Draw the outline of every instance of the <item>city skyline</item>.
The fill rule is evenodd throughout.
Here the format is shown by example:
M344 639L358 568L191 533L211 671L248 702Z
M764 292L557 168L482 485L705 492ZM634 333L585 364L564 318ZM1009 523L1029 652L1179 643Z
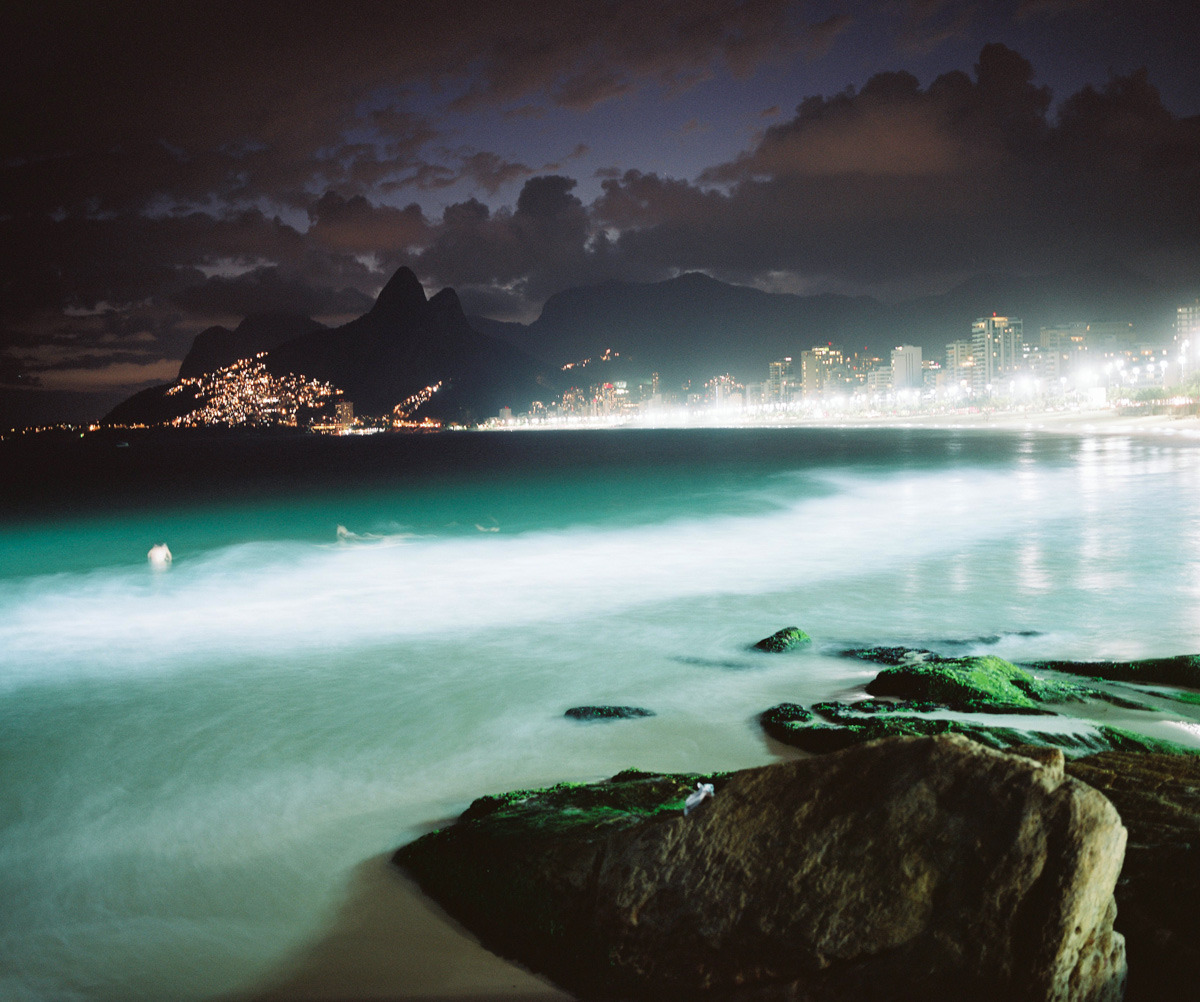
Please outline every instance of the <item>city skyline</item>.
M1160 403L1181 414L1195 407L1200 373L1200 353L1191 349L1200 339L1200 300L1179 306L1172 341L1140 334L1130 322L1070 323L1041 328L1035 339L1025 339L1022 319L995 314L972 321L969 336L947 344L944 356L924 358L921 347L901 343L883 357L843 349L831 341L770 362L761 381L722 374L672 387L664 384L658 372L609 379L606 366L628 364L617 351L562 366L562 371L581 378L560 393L515 410L508 405L481 420L449 422L449 427L551 426L581 422L640 421L658 425L689 421L687 415L741 416L751 422L857 413L963 413L976 410L1055 409ZM341 388L295 373L271 374L266 351L199 376L182 377L165 389L164 398L180 397L174 415L152 423L115 418L113 427L283 427L336 435L443 429L443 420L418 413L444 387L442 382L424 387L383 414L357 414Z

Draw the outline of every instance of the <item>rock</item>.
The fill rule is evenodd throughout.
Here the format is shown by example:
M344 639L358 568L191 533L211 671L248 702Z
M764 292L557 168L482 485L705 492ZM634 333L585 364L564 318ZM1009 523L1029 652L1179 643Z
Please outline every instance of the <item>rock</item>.
M932 657L922 661L885 668L867 687L867 692L876 695L937 701L954 709L987 712L1038 712L1040 708L1028 692L1032 677L1007 661L990 655L959 658L942 658Z
M858 704L815 704L811 710L793 703L778 704L760 714L759 721L765 732L775 740L811 753L822 754L889 737L908 736L931 736L950 733L961 734L989 747L1000 749L1021 745L1043 745L1071 742L1072 734L1050 734L921 715L929 710L944 710L944 706L920 702L894 703L895 710L886 710L876 707L866 711L857 711ZM1079 754L1108 748L1108 744L1098 742L1078 748ZM887 705L882 701L863 699L862 703Z
M578 720L587 721L636 718L656 716L655 712L641 707L600 705L588 705L569 708L564 712L564 716Z
M797 627L788 627L780 630L770 636L759 641L752 645L754 649L772 653L780 653L811 643L811 638L802 630Z
M1187 687L1200 690L1200 655L1181 655L1172 657L1147 659L1131 661L1108 661L1094 662L1054 660L1033 662L1030 666L1036 670L1052 670L1064 673L1116 681Z
M956 658L941 657L928 651L910 651L903 655L904 648L877 648L845 653L889 665L867 687L867 692L879 696L893 696L905 699L936 701L952 709L971 712L1038 713L1050 712L1039 704L1077 702L1097 693L1080 687L1039 678L1017 665L992 655L967 656Z
M1101 794L1064 774L1061 755L1048 762L993 751L959 736L886 740L830 754L709 778L717 793L686 818L678 808L698 777L654 777L632 772L604 783L478 801L456 825L406 846L394 856L434 898L492 945L584 996L660 999L930 1000L1118 1000L1125 975L1123 939L1113 931L1113 889L1123 856L1126 835L1115 810Z
M887 737L957 733L996 749L1013 749L1023 746L1059 749L1075 757L1107 751L1154 752L1185 755L1194 751L1177 743L1153 738L1118 728L1081 722L1078 730L1038 730L994 725L982 713L977 719L967 720L931 715L948 709L945 705L921 701L890 701L866 698L854 703L828 702L815 704L809 709L791 702L778 704L759 714L759 723L771 738L811 753L820 754Z
M1200 984L1200 912L1195 905L1200 898L1200 756L1109 752L1066 763L1067 772L1105 794L1116 807L1129 833L1125 862L1116 889L1118 916L1115 925L1127 940L1130 969L1127 1002L1176 1002Z
M1056 666L1085 663L1062 662L1036 662L1027 668L990 655L979 656L945 657L927 649L898 647L872 647L842 651L841 654L889 666L867 690L874 694L938 700L954 709L970 712L1048 712L1038 704L1069 703L1099 700L1127 709L1149 710L1145 702L1131 697L1138 695L1134 690L1127 696L1066 680L1052 680L1029 671L1059 671ZM1120 681L1115 674L1111 680Z

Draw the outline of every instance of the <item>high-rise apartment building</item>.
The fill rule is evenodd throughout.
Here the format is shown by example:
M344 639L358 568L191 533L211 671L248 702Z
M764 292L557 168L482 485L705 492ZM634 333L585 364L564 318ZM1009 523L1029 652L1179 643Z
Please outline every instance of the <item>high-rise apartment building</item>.
M1035 376L1049 381L1061 379L1070 375L1091 347L1088 332L1090 326L1080 321L1040 328L1037 351L1033 358Z
M920 390L923 386L922 357L922 350L919 346L903 345L895 348L891 351L892 388L897 390L912 389Z
M974 366L972 372L972 383L974 391L980 395L989 395L1004 376L1016 373L1021 368L1024 356L1023 337L1023 322L1017 318L994 315L978 319L972 324L971 337Z
M1175 338L1184 374L1200 370L1200 298L1189 304L1178 306L1175 327Z
M946 382L953 387L973 387L973 374L975 362L971 341L966 339L960 339L946 345Z
M791 357L787 357L769 363L769 370L766 395L769 403L776 404L786 404L790 396L790 390L793 379L793 366Z
M810 350L802 352L800 380L805 398L812 398L821 395L831 378L831 374L842 366L844 361L841 351L829 345L815 346Z

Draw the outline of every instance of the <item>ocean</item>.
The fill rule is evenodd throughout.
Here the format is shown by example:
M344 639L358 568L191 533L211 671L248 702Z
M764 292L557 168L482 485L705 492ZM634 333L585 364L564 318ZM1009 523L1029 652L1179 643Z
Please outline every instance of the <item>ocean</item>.
M0 997L8 1000L184 1000L246 997L334 921L357 867L453 817L482 793L643 769L701 772L766 764L786 753L763 738L755 715L776 703L856 698L877 669L838 652L883 643L996 654L1013 660L1135 658L1200 652L1200 444L1180 437L921 429L767 428L437 434L344 439L198 433L65 436L0 441ZM1177 704L1155 713L1091 708L1097 718L1200 748L1200 709ZM584 703L651 708L655 717L591 724L564 719L563 710ZM810 650L763 656L748 645L789 624L814 637ZM169 567L152 567L146 552L161 542L174 554Z

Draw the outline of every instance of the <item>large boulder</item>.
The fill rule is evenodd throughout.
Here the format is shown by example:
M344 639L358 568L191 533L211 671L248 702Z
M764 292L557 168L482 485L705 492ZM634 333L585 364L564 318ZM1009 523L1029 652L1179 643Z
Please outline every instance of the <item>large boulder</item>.
M1200 981L1200 910L1195 905L1200 896L1200 755L1173 755L1121 752L1108 752L1067 762L1067 772L1104 793L1117 808L1129 834L1125 863L1115 892L1119 910L1116 926L1127 940L1130 968L1127 1002L1171 1002L1186 997Z
M1124 854L1126 833L1112 805L1093 789L1064 775L1062 754L1049 752L1037 759L990 750L959 735L885 740L833 753L710 778L717 792L686 817L679 808L695 777L650 777L634 773L576 789L578 796L564 798L564 788L478 802L453 826L406 846L395 855L428 892L491 945L587 997L836 1000L1118 1000L1125 978L1124 941L1113 931L1114 887Z

